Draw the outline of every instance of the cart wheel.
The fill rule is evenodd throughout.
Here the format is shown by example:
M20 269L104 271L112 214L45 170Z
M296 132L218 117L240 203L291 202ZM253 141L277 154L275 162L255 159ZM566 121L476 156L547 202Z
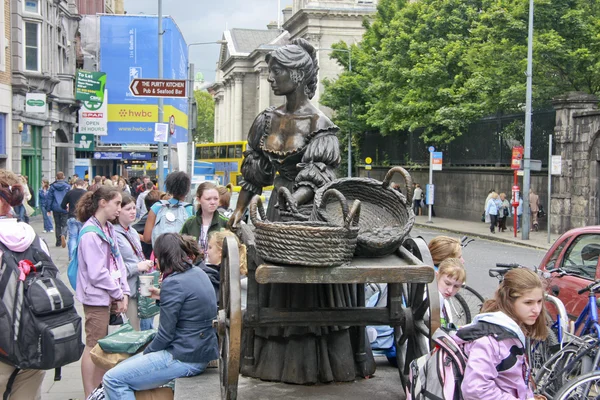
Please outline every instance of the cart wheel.
M402 298L405 315L405 322L403 326L396 328L397 346L397 358L399 370L403 384L409 372L409 366L412 361L428 353L432 346L430 342L432 333L440 326L440 311L439 294L435 280L428 284L402 284ZM434 266L430 253L424 240L420 238L409 238L402 245L407 249L424 264Z
M221 399L226 400L235 400L237 396L238 381L240 368L242 315L241 308L240 267L238 247L234 237L225 237L222 250L223 255L221 268L220 299L218 315L219 357L219 366L221 390Z

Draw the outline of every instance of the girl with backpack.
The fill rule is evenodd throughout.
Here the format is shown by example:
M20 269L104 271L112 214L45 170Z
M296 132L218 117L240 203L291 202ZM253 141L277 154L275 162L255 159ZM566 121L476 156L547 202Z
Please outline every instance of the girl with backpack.
M140 327L152 327L152 322L153 318L139 319L137 302L138 296L136 289L138 285L138 277L142 274L149 271L155 264L151 261L146 259L143 252L139 235L132 226L136 218L136 204L134 198L126 193L122 194L121 210L118 217L114 223L114 227L117 237L118 248L127 270L127 279L131 293L126 314L132 327L136 330L147 330Z
M547 335L547 328L544 307L544 294L542 282L536 273L524 268L510 270L496 291L493 299L486 301L483 307L483 313L475 317L473 323L458 330L454 337L457 343L463 346L463 350L468 358L461 386L462 395L464 400L494 399L498 400L511 399L527 400L531 399L542 400L544 396L534 395L530 386L531 378L531 371L527 361L526 350L526 343L528 339L544 340Z
M77 203L77 218L84 224L79 239L76 255L78 263L76 291L77 299L84 305L86 341L81 363L82 378L86 398L102 381L105 371L96 366L92 361L90 352L100 338L107 336L111 310L117 313L127 313L130 290L127 280L127 271L117 246L117 237L111 221L117 218L121 209L122 193L117 187L101 186L94 192L86 192Z
M217 334L211 323L217 316L217 304L210 280L201 269L193 266L189 256L186 252L187 247L179 233L167 233L161 235L156 242L154 249L157 265L163 276L159 297L155 295L151 296L160 300L160 322L157 334L144 351L122 362L106 373L103 380L106 395L110 399L135 400L135 391L150 389L162 386L174 379L184 376L193 376L203 373L209 362L219 357Z
M195 237L197 241L203 257L207 254L209 237L212 232L219 231L227 226L228 218L224 216L217 211L220 199L218 188L215 184L208 182L204 182L197 187L196 197L199 207L196 216L190 218L186 221L181 230L181 235L189 235Z

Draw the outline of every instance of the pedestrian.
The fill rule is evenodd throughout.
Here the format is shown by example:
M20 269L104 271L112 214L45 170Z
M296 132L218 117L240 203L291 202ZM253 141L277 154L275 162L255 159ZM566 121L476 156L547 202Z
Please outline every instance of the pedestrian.
M155 203L160 201L160 191L154 189L147 194L145 198L145 205L147 209L150 209ZM132 226L140 236L142 239L145 228L145 225L148 217L148 213L147 212ZM143 252L146 259L151 259L152 249L152 243L147 243L142 240L141 243Z
M54 232L52 221L49 215L48 210L48 199L49 183L48 179L43 178L41 186L39 190L38 197L41 210L43 217L44 228L43 233L49 233Z
M0 169L0 242L11 251L21 253L26 251L33 245L37 236L33 228L29 225L12 218L11 208L23 203L24 188L15 174L9 171ZM41 388L45 374L44 370L23 369L16 375L9 398L13 400L41 400ZM8 381L15 370L15 366L0 361L0 394L4 394L7 388ZM49 250L43 240L39 240L39 244L45 253L50 256ZM12 308L1 299L3 310ZM2 252L0 252L0 262L2 257ZM5 327L1 329L6 332Z
M453 324L454 320L452 312L452 308L449 303L449 299L455 296L463 286L466 280L466 271L462 260L458 258L447 258L439 264L439 267L436 273L437 288L439 292L440 308L441 326L445 328L456 328Z
M196 238L203 257L206 255L208 248L208 240L209 236L212 232L221 230L227 226L228 219L219 213L217 210L219 203L219 194L217 186L210 182L204 182L198 186L196 193L196 199L199 204L197 214L187 220L181 230L181 234L190 235Z
M51 184L48 193L48 213L52 212L55 224L55 230L56 246L65 248L66 246L67 222L68 212L61 207L62 201L71 188L69 184L67 183L63 172L57 172L56 177L56 181Z
M61 208L65 209L68 213L67 220L68 242L68 247L69 259L71 259L83 224L77 219L76 210L77 203L86 192L84 188L85 182L81 179L77 179L74 184L73 189L67 192L61 203Z
M459 329L455 336L455 340L462 345L465 353L468 358L461 386L463 400L500 399L545 399L544 396L534 395L530 386L531 372L527 359L527 340L532 339L542 341L546 339L547 333L543 285L537 274L527 268L519 268L508 271L492 299L485 302L481 314L477 315L471 324ZM478 337L475 341L469 338Z
M97 174L94 178L94 182L88 190L93 192L96 191L101 185L102 187L102 177L98 175Z
M180 171L168 174L165 180L165 184L167 191L173 197L168 200L155 203L151 208L148 214L143 237L144 242L154 244L156 237L163 233L176 231L179 232L188 218L194 215L193 205L184 201L190 190L191 182L189 176L185 173Z
M422 210L421 205L423 195L423 191L420 186L420 184L416 183L415 186L413 193L413 210L415 215L420 215L422 214Z
M182 376L194 376L204 372L209 362L218 358L218 342L216 332L211 323L217 316L217 304L210 280L200 268L193 267L187 254L181 235L177 233L164 233L156 240L155 247L156 264L163 275L161 289L151 288L153 298L160 300L160 323L157 334L144 351L120 363L105 374L103 381L106 395L109 399L135 400L135 391L156 388Z
M489 217L490 223L490 232L495 234L495 228L498 222L498 217L500 204L497 192L493 192L487 204L486 209L486 213Z
M529 201L531 217L531 229L538 232L538 213L540 209L539 206L539 197L531 186L529 194Z
M77 203L77 216L80 222L84 223L83 228L93 226L104 233L104 237L95 232L89 232L84 234L79 241L77 251L73 256L78 258L78 269L76 291L77 298L83 305L85 317L85 328L86 338L85 347L81 361L81 369L85 398L102 382L105 371L95 365L92 361L90 352L100 338L107 336L111 309L117 313L126 313L128 306L128 298L130 291L127 281L127 271L117 247L117 239L113 226L109 221L114 220L119 215L122 196L117 187L100 186L95 192L87 192Z
M462 247L461 243L458 239L442 235L434 238L429 242L428 247L433 260L434 267L437 268L442 261L449 258L455 258L463 260L462 255Z
M145 199L149 192L154 189L154 187L153 183L149 181L145 185L145 190L141 193L138 196L136 202L136 212L138 216L139 217L140 217L148 212L148 210L145 204Z
M498 226L499 232L505 232L507 228L506 225L507 218L511 215L510 209L511 207L510 202L506 198L506 193L500 193L499 197L500 203L501 201L501 206L499 210L498 221Z
M136 330L141 330L141 321L138 317L138 308L137 301L138 295L137 291L139 275L148 272L155 264L144 256L139 235L131 226L136 221L135 201L131 195L124 193L122 195L121 210L117 218L113 223L117 238L118 247L127 271L127 279L131 294L129 298L128 309L126 314L132 327ZM150 321L144 321L144 327L152 326L152 322L153 318L146 318Z

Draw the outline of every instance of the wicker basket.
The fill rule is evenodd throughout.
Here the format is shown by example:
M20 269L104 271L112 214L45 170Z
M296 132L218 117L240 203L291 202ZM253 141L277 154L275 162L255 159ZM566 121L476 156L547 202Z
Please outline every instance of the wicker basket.
M249 207L251 220L255 227L255 236L256 250L262 259L276 263L291 265L319 267L330 267L342 265L351 261L356 247L358 231L358 220L360 212L360 202L355 200L349 212L346 200L338 190L331 190L323 194L323 198L327 200L333 199L338 201L339 214L344 216L336 227L327 222L315 221L293 222L269 222L266 218L265 212L259 196L254 196ZM291 199L289 192L286 188L282 188L285 196ZM261 220L257 215L258 211Z
M394 167L389 170L383 182L368 178L344 178L333 181L320 188L315 195L312 219L323 221L333 224L340 224L344 217L334 205L325 197L324 193L333 189L339 190L348 201L361 200L361 214L357 247L355 254L361 256L376 257L388 255L397 250L406 236L412 228L415 218L411 205L412 180L408 172L400 167ZM392 175L399 172L404 178L408 198L398 191L390 187Z

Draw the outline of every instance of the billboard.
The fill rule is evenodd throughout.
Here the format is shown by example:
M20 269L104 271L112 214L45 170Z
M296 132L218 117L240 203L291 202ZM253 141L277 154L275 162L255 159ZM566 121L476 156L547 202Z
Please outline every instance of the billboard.
M149 97L134 97L129 88L132 80L140 78L158 78L158 61L157 16L101 15L100 20L100 70L107 74L106 87L110 95L108 103L108 134L100 138L102 143L117 144L154 143L155 124L158 120L158 99ZM170 17L163 17L163 79L187 79L188 60L186 43L178 27ZM174 115L177 123L175 134L171 138L172 143L187 142L187 98L164 98L163 123L168 123L170 115Z

